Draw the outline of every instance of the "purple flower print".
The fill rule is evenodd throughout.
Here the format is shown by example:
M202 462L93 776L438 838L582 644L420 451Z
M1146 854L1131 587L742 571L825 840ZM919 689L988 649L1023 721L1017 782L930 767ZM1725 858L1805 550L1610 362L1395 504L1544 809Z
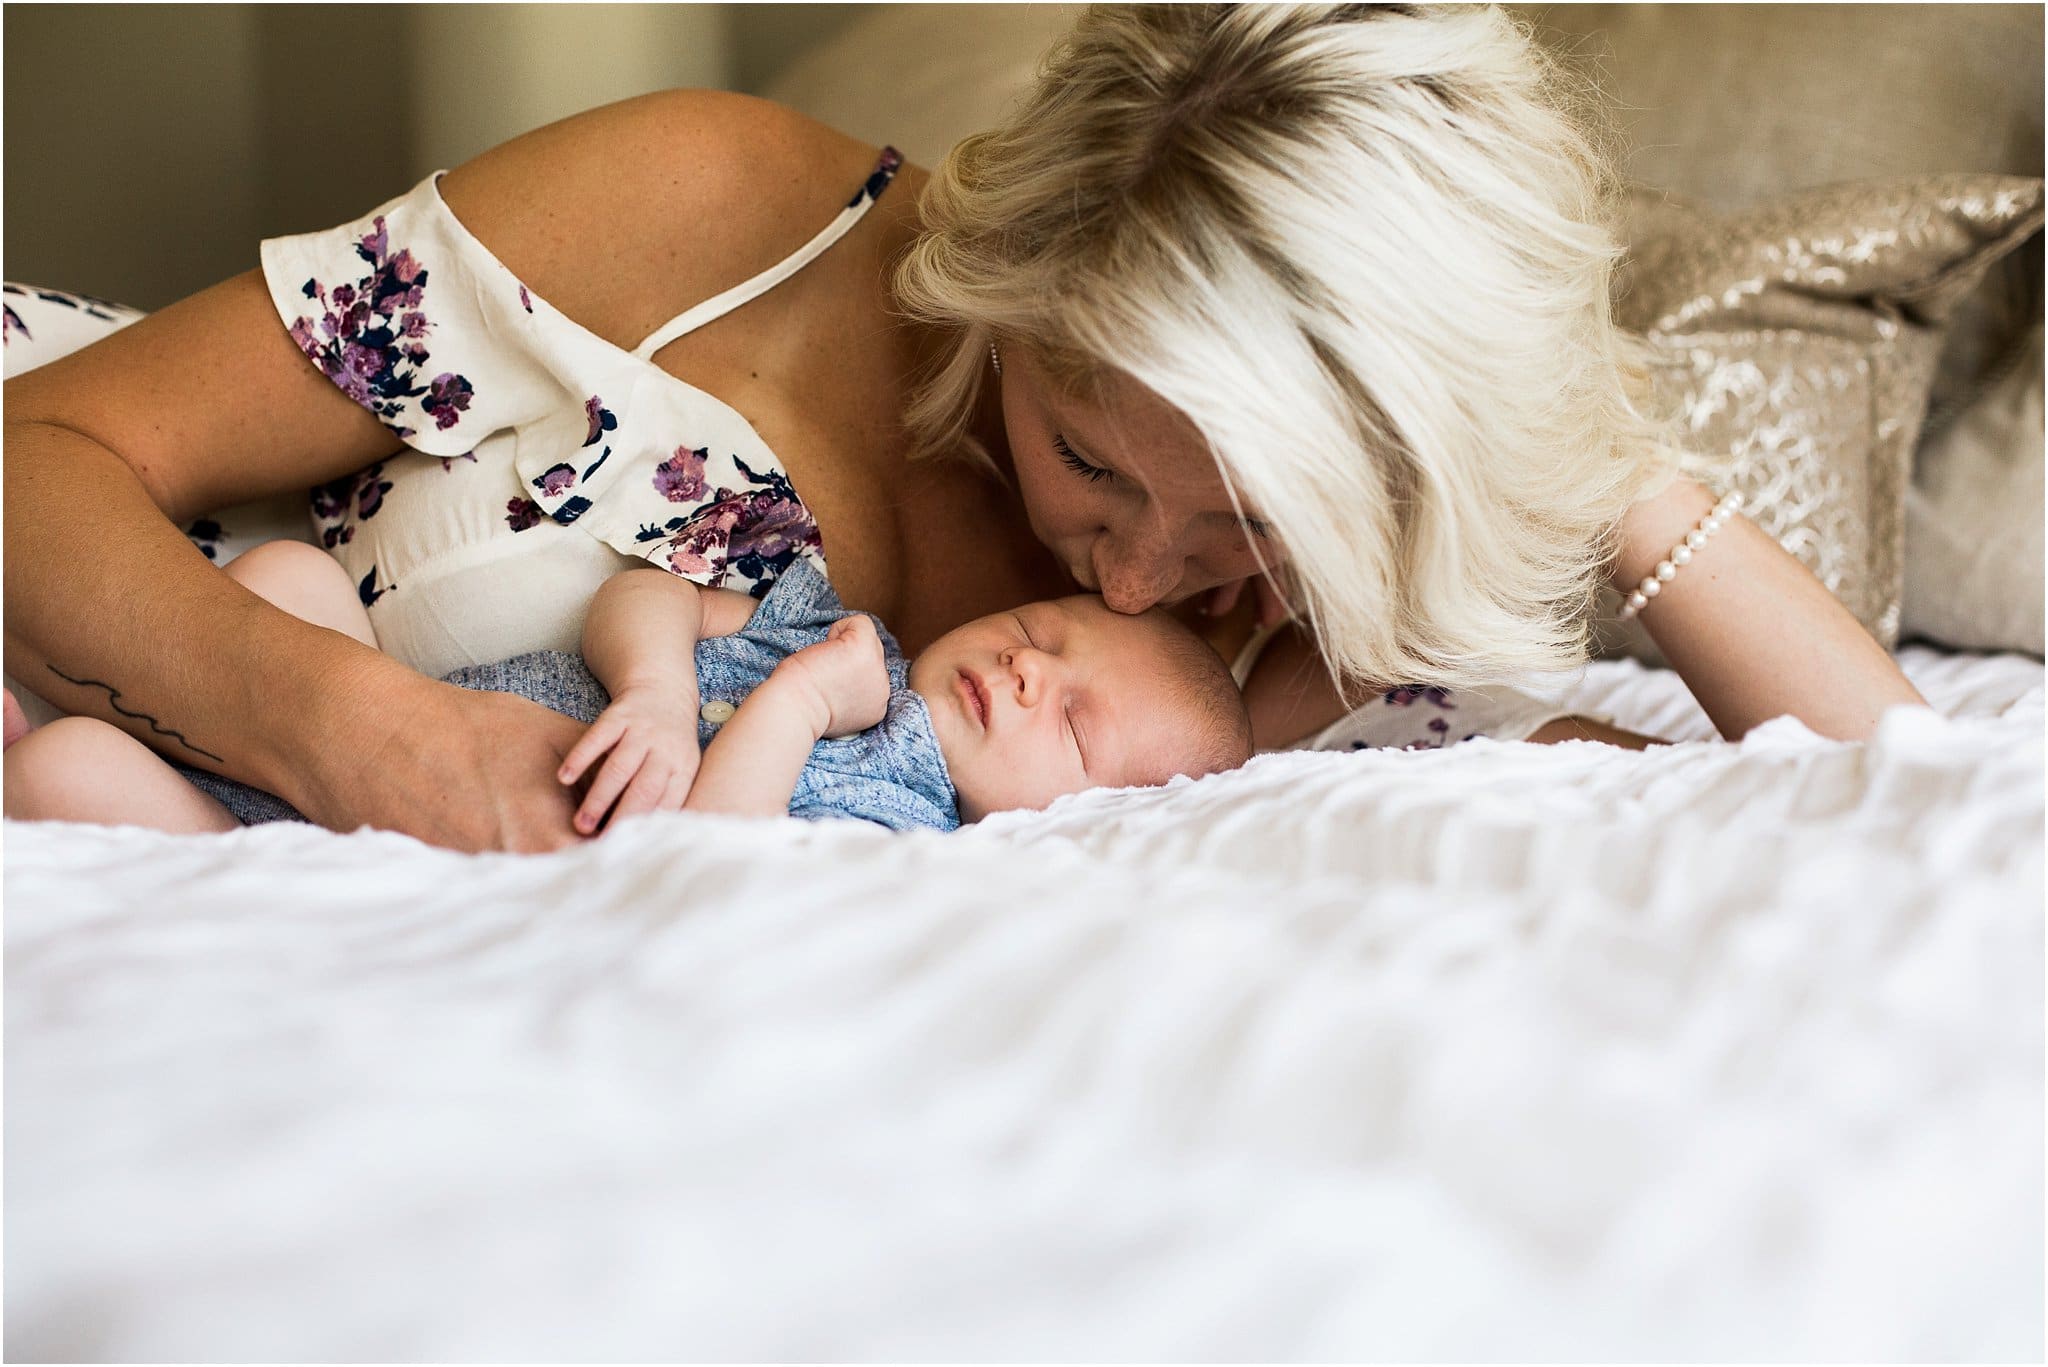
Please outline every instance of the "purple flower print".
M534 313L530 296L526 287L522 284L519 288L519 297L524 311L530 314Z
M692 502L702 497L707 488L704 471L708 448L690 449L678 446L673 456L656 467L652 482L654 489L670 502Z
M461 412L467 409L473 395L473 388L464 377L451 373L443 373L432 380L430 392L420 402L421 409L434 415L437 430L445 430L455 425Z
M875 168L859 192L851 199L846 207L850 209L859 207L864 200L876 199L887 187L900 167L902 159L901 154L892 146L885 146L882 150Z
M1449 699L1448 690L1435 686L1412 685L1399 687L1385 692L1384 699L1386 704L1394 706L1407 706L1419 700L1426 701L1439 708L1454 709L1455 705Z
M4 345L11 340L12 335L17 332L32 341L32 335L18 314L9 306L0 306L4 311L4 321L0 321L0 345Z
M544 518L544 512L538 504L529 499L521 497L508 500L506 523L512 532L520 532L538 524Z
M572 466L565 464L556 464L529 483L541 491L544 496L552 498L566 492L576 484L576 472Z
M423 386L420 372L430 359L425 340L434 326L421 307L430 272L408 249L390 253L386 220L378 215L371 230L356 242L357 255L373 269L361 280L326 287L317 279L306 279L301 292L321 305L322 312L293 319L288 329L295 343L344 394L371 412L402 439L414 436L417 430L400 422L408 400L419 400L420 409L434 415L437 431L453 427L469 407L475 391L466 377L447 371Z
M319 486L310 491L311 512L321 532L322 544L329 549L352 540L355 521L372 517L381 509L383 497L394 485L383 477L383 463L379 462L365 469Z
M615 415L602 407L601 400L598 396L592 396L586 402L586 414L589 424L588 433L583 446L597 444L604 432L616 430L618 424Z

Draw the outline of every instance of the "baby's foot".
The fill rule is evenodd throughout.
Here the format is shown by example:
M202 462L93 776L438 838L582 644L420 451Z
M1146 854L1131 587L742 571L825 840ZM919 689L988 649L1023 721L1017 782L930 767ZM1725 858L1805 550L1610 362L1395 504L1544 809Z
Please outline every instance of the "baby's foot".
M0 730L4 730L4 743L0 743L0 750L9 747L32 729L12 690L4 690L4 704L0 704L0 715L4 715L4 726L0 726Z

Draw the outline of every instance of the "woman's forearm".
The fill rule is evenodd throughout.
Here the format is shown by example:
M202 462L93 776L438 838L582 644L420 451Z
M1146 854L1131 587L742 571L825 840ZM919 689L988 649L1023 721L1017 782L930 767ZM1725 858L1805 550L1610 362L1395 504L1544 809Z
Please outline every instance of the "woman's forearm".
M1925 703L1881 646L1802 564L1745 517L1734 516L1705 543L1639 615L1639 620L1722 734L1733 740L1764 721L1789 713L1821 735L1842 739L1865 739L1887 706ZM1714 495L1683 478L1631 510L1623 526L1623 548L1610 575L1617 587L1635 585L1714 507Z
M217 571L159 510L129 466L105 446L65 427L10 421L5 428L6 667L9 674L64 710L113 722L169 758L257 785L294 801L313 800L302 758L364 718L342 715L368 702L369 678L394 662L344 636L312 626L274 607Z

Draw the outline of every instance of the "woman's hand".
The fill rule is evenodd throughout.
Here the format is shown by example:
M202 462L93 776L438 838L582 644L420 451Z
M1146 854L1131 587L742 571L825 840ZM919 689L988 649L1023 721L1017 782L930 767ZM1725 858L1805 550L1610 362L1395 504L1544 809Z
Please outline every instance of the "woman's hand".
M577 804L574 793L556 781L556 771L586 730L581 722L513 694L469 690L423 678L384 657L363 653L373 685L353 671L333 681L332 698L347 699L346 710L322 713L322 730L330 739L317 768L298 771L298 781L280 787L280 793L316 822L344 832L364 825L408 834L429 843L463 851L547 852L579 842L570 820Z
M855 734L879 723L886 714L889 684L883 649L872 620L861 613L834 621L825 640L806 647L785 658L774 671L802 685L815 706L819 737L834 738Z
M700 760L695 714L676 689L637 688L617 696L570 750L555 776L563 785L573 785L601 755L605 762L590 783L574 819L575 828L586 835L596 831L601 823L645 812L681 810L689 794Z

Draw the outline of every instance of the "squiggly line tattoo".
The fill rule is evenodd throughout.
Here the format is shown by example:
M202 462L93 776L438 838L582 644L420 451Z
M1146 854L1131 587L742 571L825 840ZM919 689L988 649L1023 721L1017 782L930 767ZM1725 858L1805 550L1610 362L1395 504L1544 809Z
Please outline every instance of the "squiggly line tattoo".
M193 744L182 733L160 726L156 719L146 714L129 710L120 706L121 692L105 682L87 679L74 678L46 662L46 666L61 678L75 685L102 688L109 693L108 705L116 712L125 717L145 721L155 734L172 738L189 749L224 765L224 758Z

